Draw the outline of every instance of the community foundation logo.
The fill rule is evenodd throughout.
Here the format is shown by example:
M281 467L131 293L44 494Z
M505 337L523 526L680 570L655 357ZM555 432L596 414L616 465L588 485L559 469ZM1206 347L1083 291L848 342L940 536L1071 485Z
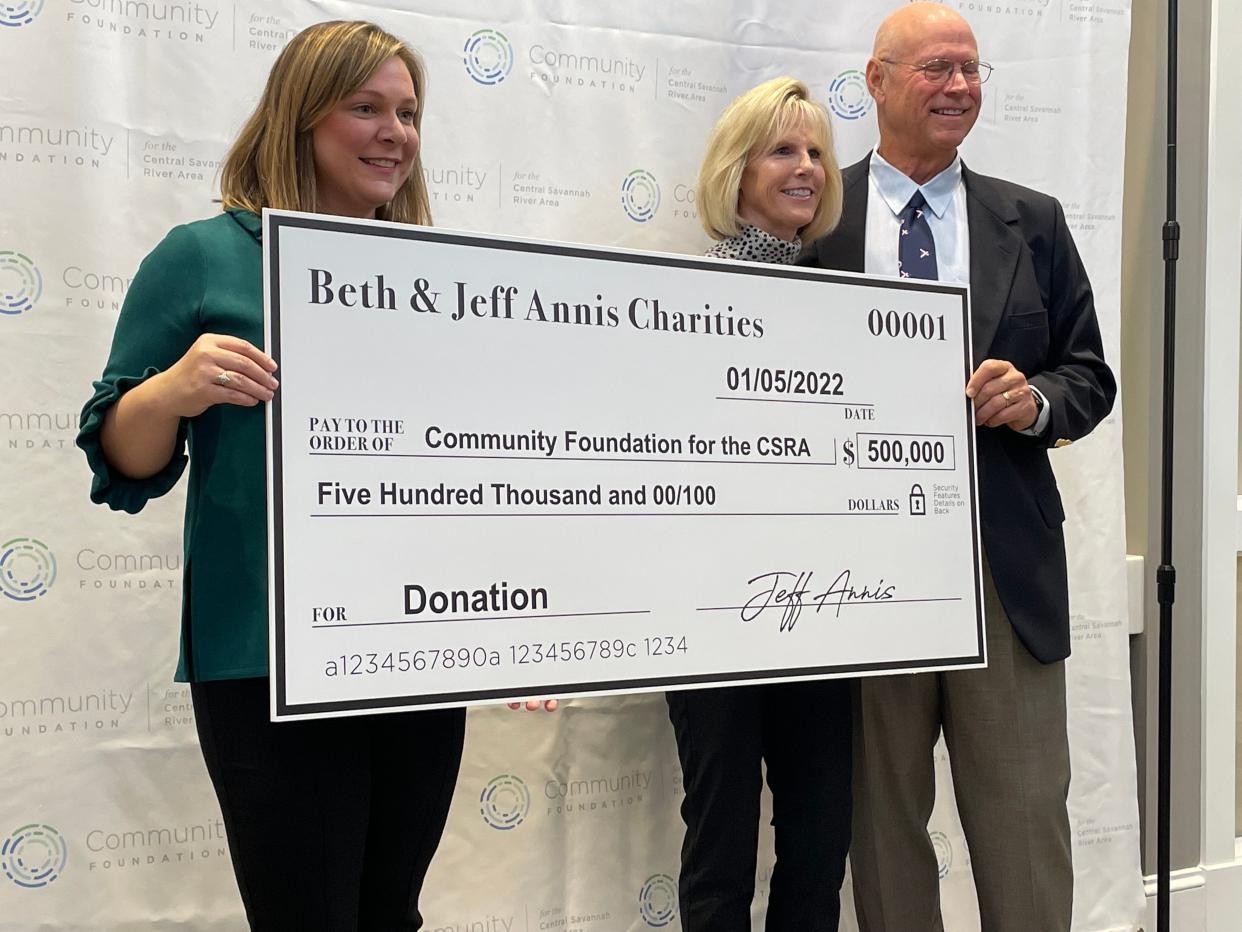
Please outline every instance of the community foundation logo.
M131 275L119 274L71 263L60 272L60 284L64 286L64 307L73 310L102 311L120 311L126 294L133 280Z
M175 552L111 552L86 546L77 552L74 561L79 572L78 587L80 591L159 591L170 595L180 593L180 573L182 566L182 554Z
M474 81L482 85L493 86L503 82L512 69L514 58L512 45L504 34L494 29L480 29L467 38L463 51L463 61L467 72Z
M12 450L25 452L51 449L68 450L73 448L73 441L78 429L79 417L77 411L34 410L19 411L0 410L0 451Z
M531 800L529 790L522 779L514 775L503 774L494 778L485 785L480 795L480 813L487 824L496 830L510 830L521 824L529 813Z
M529 77L551 91L573 89L585 93L594 92L636 94L637 88L649 73L650 63L626 55L622 57L594 54L576 47L556 48L536 42L528 49Z
M654 219L660 204L660 187L654 176L646 170L636 169L627 175L621 184L621 203L627 215L636 222L643 223Z
M423 170L429 198L434 206L447 205L499 204L500 194L500 176L496 166L479 163L462 163L457 165L425 165Z
M174 866L197 867L197 862L223 860L228 853L223 822L217 818L211 818L202 823L151 826L139 828L93 828L85 833L87 872L126 871L137 869L162 869Z
M669 925L677 915L677 885L674 879L666 874L655 874L647 879L642 885L639 896L640 916L648 926L657 928Z
M1042 17L1051 0L956 0L954 5L965 14L990 14L1015 17Z
M840 72L828 87L829 102L832 112L840 118L847 120L856 120L866 115L872 109L874 102L867 88L864 74L855 68Z
M130 716L131 707L136 713L140 710L132 705L133 692L105 686L94 692L12 696L6 692L0 695L0 738L27 738L60 740L66 735L119 730L123 721L137 716Z
M87 124L69 127L47 123L20 125L13 123L0 122L0 164L11 163L19 165L44 166L92 171L110 169L119 175L124 171L124 146L117 147L117 134L97 125Z
M209 35L215 34L215 26L220 23L221 10L214 4L206 4L191 0L184 2L173 0L68 0L72 8L65 13L66 21L75 23L77 27L93 29L102 34L153 42L169 42L185 44L205 44Z
M0 546L0 593L9 599L20 602L31 602L46 594L56 579L57 567L55 556L45 544L33 538L20 537L11 539Z
M40 14L45 4L45 0L4 0L0 0L0 27L18 27L28 25Z
M422 927L425 932L515 932L515 922L516 916L512 914L506 915L491 914L478 917L465 919L447 924L440 924L434 919Z
M29 824L16 829L0 846L0 869L18 887L32 889L45 887L58 879L64 869L67 859L67 846L63 837L54 827L43 824Z
M930 836L936 856L939 878L944 879L950 871L953 861L953 849L945 833L938 831L932 831Z
M12 316L20 315L34 308L42 293L43 284L40 270L29 257L15 251L0 251L0 314Z
M696 191L693 186L683 183L676 183L672 189L673 206L672 211L674 218L698 220L698 213L696 203Z
M601 774L574 779L553 779L545 782L543 790L547 805L546 814L568 816L594 813L638 806L650 799L654 770L633 769L626 771Z

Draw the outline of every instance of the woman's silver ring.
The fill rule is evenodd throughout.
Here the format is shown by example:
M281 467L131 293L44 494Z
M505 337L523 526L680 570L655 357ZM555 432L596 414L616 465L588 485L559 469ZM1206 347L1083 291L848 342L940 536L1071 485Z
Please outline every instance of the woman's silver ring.
M226 386L231 382L231 378L227 372L222 370L214 379L215 384L222 386Z

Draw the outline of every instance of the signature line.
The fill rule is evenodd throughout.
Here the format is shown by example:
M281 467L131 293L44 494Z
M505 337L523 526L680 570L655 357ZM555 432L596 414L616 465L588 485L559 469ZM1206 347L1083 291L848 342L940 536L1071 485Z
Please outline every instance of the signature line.
M941 597L939 598L864 600L846 600L841 603L839 607L846 607L857 605L944 602L961 602L963 597ZM722 611L736 611L747 609L749 606L716 606L712 607L700 607L695 610L703 612ZM754 610L759 611L779 609L784 611L789 608L790 602L785 601L775 604L769 604ZM813 608L818 600L818 597L802 602L802 608ZM838 607L836 601L830 599L823 603L827 606Z
M467 616L450 618L402 619L352 623L328 624L311 625L315 629L364 627L369 626L436 623L467 621L492 621L526 619L607 616L650 614L652 610L627 610L622 611L584 612L549 614L533 614L498 616Z

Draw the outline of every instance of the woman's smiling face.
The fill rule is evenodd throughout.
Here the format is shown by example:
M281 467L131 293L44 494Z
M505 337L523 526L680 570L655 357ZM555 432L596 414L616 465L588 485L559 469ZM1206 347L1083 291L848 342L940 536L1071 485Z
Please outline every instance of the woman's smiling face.
M803 121L799 121L778 136L750 159L743 170L738 203L738 218L782 240L793 240L800 229L811 222L819 205L825 179L819 144Z
M414 122L418 104L411 75L402 60L395 56L382 63L362 86L342 99L311 131L316 175L316 211L351 217L374 217L377 209L392 200L411 173L420 142Z

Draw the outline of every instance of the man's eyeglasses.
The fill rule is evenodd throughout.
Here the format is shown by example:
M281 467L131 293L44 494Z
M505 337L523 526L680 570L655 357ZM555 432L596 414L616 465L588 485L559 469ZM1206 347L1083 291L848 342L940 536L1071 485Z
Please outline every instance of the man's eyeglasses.
M955 71L960 70L966 83L973 85L985 83L993 70L990 64L976 60L970 60L959 63L943 59L936 59L920 64L909 63L886 59L881 59L884 63L902 65L909 67L921 73L926 80L934 84L943 84L951 81Z

